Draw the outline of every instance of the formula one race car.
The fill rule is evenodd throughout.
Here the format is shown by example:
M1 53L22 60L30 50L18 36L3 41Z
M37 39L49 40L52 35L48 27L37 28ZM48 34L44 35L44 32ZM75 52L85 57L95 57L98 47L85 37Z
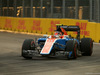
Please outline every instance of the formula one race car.
M43 37L38 39L37 42L37 43L32 39L26 39L23 44L22 47L22 56L27 59L29 59L35 56L36 56L40 55L38 56L49 57L54 56L54 57L59 55L63 55L64 57L68 59L73 59L71 58L75 59L79 56L91 56L93 51L93 42L91 38L82 38L80 41L80 30L79 26L68 26L60 24L57 24L56 29L54 35L47 36L43 36ZM66 31L73 31L77 32L77 36L76 38L72 38L72 37L68 35Z

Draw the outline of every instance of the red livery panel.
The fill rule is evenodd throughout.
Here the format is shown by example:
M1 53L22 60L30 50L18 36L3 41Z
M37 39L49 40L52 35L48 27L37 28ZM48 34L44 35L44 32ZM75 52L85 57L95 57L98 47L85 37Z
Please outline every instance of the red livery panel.
M41 51L41 54L49 54L54 43L56 39L55 38L49 39L51 38L47 39L43 48Z

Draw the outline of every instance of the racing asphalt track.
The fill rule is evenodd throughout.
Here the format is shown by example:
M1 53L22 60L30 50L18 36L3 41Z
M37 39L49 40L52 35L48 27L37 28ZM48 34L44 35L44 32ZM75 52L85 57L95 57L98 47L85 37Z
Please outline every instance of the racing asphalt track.
M51 59L43 58L34 58L31 60L26 60L22 57L21 56L21 47L24 40L25 39L29 38L33 38L37 36L32 35L20 34L10 33L4 32L0 32L0 75L100 75L100 44L94 44L94 51L92 56L86 56L80 57L75 60L68 60L61 58L49 58Z

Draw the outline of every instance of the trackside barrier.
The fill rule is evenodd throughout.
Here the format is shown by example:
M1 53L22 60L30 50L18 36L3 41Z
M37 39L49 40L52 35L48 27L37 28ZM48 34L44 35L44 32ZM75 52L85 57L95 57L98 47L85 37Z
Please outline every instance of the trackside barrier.
M23 18L7 17L0 17L0 29L15 31L22 32L36 33L41 34L53 34L54 31L56 27L56 24L72 25L80 26L81 32L80 31L81 37L81 38L84 37L90 37L96 42L100 42L100 23L90 22L86 21L88 20L84 20L68 19L59 19L43 18ZM74 37L75 37L77 33L75 32L68 32L69 36L70 34Z

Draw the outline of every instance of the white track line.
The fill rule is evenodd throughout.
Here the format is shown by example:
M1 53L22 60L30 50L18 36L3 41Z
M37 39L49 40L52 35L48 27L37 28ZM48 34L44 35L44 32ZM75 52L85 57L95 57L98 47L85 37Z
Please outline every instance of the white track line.
M92 44L100 45L100 43L93 42L95 43Z
M0 28L0 32L6 32L18 34L17 33L23 34L34 35L42 36L47 34L42 34L34 33L22 32L15 31L7 30L1 30Z

